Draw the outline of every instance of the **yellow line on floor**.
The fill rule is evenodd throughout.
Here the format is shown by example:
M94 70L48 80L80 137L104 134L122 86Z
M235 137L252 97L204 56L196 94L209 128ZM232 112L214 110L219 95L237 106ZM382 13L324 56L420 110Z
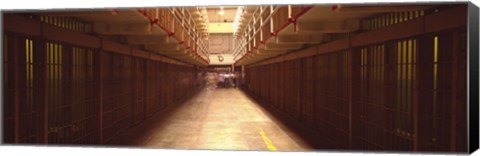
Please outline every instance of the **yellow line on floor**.
M271 141L267 136L263 129L261 128L259 128L259 132L262 137L264 141L267 146L268 149L272 151L276 151L277 150L275 146L273 145Z

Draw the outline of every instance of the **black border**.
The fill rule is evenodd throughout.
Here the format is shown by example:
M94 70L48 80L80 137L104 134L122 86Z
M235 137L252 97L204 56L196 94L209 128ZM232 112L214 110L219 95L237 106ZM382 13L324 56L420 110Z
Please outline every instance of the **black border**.
M472 153L479 148L479 87L479 45L478 47L479 41L479 10L477 6L471 2L468 6L468 26L469 36L468 40L469 44L469 54L468 58L469 66L469 81L468 86L469 88L468 92L469 104L469 114L468 118L469 122L469 152Z
M4 14L3 10L0 10L0 34L0 50L1 54L0 56L0 60L2 60L2 63L0 63L0 81L1 79L0 88L0 103L1 101L0 108L0 146L4 144L3 139L4 138L3 134L4 128L3 129L4 122L3 118L4 100L4 82L4 76L3 78L4 73L3 68L4 70L3 63L3 36L5 33L3 27L3 22L4 24L3 18L3 14Z

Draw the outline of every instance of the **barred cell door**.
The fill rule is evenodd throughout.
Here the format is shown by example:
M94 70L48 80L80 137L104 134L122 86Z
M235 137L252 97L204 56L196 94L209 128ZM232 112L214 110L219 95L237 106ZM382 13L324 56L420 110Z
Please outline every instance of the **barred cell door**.
M92 49L71 46L54 42L46 42L46 73L48 88L47 86L48 122L48 144L92 144L97 143L98 139L96 134L98 126L96 121L98 120L97 111L98 100L95 93L96 82L94 78L94 53Z
M422 68L420 74L420 84L419 89L422 96L419 101L419 107L418 146L418 150L423 151L445 151L467 152L467 103L466 99L467 83L467 32L465 27L459 27L459 28L432 33L424 36L422 42L423 46L420 58Z
M45 119L41 116L44 116L42 108L43 104L41 90L43 87L40 80L41 75L38 68L42 62L35 58L33 58L39 54L39 40L40 39L13 33L6 32L3 36L3 49L2 49L4 60L3 64L4 69L3 74L4 88L3 97L4 95L3 106L4 113L3 120L3 129L4 143L10 144L13 143L36 143L45 141L44 135L45 125L38 123Z

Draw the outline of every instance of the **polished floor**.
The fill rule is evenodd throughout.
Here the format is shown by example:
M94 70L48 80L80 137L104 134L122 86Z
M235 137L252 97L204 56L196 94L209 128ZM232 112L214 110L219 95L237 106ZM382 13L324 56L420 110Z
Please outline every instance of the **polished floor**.
M114 139L108 144L116 145L136 147L161 148L166 149L204 149L227 150L249 150L272 151L300 151L311 150L312 147L303 140L256 103L250 99L241 90L233 88L205 88L192 98L176 107L172 108L164 113L159 113L151 118L127 130Z

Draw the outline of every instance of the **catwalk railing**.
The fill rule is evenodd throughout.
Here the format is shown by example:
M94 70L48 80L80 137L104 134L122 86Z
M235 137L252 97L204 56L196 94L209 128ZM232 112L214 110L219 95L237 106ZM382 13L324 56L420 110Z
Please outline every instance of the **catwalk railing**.
M275 36L280 31L290 24L295 24L297 18L314 6L297 6L287 5L283 6L279 5L271 5L269 6L259 6L254 9L249 19L244 19L248 21L240 26L239 25L239 29L236 33L236 43L238 43L234 49L233 53L235 58L237 62L252 52L252 50L257 48L267 40L270 38ZM250 7L246 7L243 9L247 9Z
M209 52L206 46L208 44L206 38L208 38L208 33L204 32L208 29L200 29L200 24L195 22L191 13L187 8L183 7L170 7L168 8L150 8L138 9L138 11L144 14L149 19L151 23L158 26L164 30L169 33L169 35L176 39L183 47L201 58L204 62L209 63Z

